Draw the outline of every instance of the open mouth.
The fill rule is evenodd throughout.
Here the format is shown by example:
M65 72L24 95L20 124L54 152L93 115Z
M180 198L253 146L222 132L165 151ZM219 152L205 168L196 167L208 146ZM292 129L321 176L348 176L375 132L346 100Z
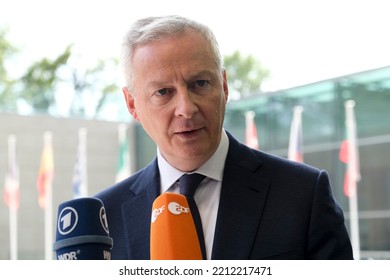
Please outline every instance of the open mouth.
M186 136L184 137L194 136L201 132L202 128L197 128L199 129L194 129L182 131L176 133L177 135Z

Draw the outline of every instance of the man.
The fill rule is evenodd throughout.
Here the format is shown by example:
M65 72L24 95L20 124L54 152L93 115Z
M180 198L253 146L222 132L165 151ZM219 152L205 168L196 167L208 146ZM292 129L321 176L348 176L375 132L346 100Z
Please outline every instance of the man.
M349 238L346 230L342 211L332 195L327 173L306 165L291 162L281 158L248 148L223 129L224 114L228 96L227 80L218 46L213 34L206 26L178 16L144 18L135 23L125 38L122 58L126 82L123 92L129 112L141 125L158 146L156 159L136 174L97 195L105 204L113 243L112 259L150 259L150 226L152 202L163 192L178 192L177 180L185 173L199 173L206 175L195 194L201 217L205 239L207 259L352 259L352 252Z

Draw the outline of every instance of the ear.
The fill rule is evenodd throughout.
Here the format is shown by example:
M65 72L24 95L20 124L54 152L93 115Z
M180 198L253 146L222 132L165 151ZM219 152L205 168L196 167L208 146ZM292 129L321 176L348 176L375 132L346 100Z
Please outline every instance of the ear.
M226 70L224 68L223 71L222 75L223 81L223 87L225 98L225 102L229 101L228 100L229 94L229 92L227 80Z
M122 89L126 103L128 110L135 120L139 121L139 118L138 118L135 106L135 102L134 98L132 94L127 87L123 87Z

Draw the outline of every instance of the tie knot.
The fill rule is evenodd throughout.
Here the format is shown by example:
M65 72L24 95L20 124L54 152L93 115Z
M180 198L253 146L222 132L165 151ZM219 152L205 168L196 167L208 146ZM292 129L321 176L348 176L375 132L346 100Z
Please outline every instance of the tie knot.
M205 177L204 175L197 173L193 173L191 174L185 174L181 176L179 180L180 192L182 195L189 196L193 196L197 188L201 182Z

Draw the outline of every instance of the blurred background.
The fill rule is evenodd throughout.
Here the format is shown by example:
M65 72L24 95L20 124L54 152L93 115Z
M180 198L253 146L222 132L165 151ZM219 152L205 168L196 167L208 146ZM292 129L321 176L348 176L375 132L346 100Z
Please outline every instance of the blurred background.
M135 19L147 16L177 14L192 18L210 26L218 39L228 74L230 93L224 127L250 146L327 170L330 174L334 193L345 214L347 227L353 240L355 257L363 259L390 259L390 100L390 39L387 35L390 24L386 0L348 1L271 0L213 1L199 0L193 3L175 0L157 1L148 0L140 1L109 0L95 1L2 0L0 15L0 176L4 177L4 198L0 204L0 259L52 259L51 247L54 237L58 203L80 196L92 195L145 166L156 155L156 147L128 113L121 92L123 80L118 62L122 37Z

